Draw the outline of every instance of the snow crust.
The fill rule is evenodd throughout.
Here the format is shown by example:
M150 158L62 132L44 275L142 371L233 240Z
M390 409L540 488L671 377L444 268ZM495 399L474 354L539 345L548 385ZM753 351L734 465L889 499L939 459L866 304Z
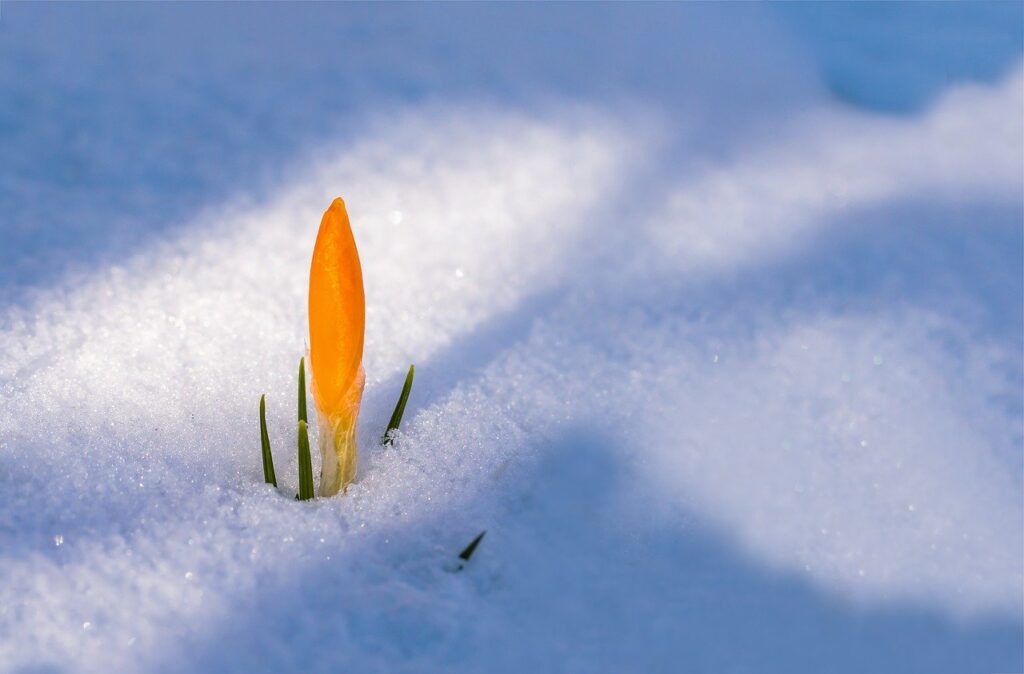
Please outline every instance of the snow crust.
M16 672L537 671L1013 671L1021 669L1024 568L1022 385L1024 72L1013 40L1002 71L993 57L936 93L942 63L921 56L914 106L837 96L833 77L886 96L877 74L808 56L821 48L806 16L699 6L652 9L467 9L258 11L252 24L181 61L188 66L220 53L197 91L222 91L252 63L273 68L316 113L268 113L268 127L293 129L259 151L260 123L241 120L237 140L218 130L232 103L197 94L202 105L166 128L132 119L143 99L176 103L174 69L155 61L153 91L99 104L129 111L128 145L161 152L174 176L201 158L208 173L193 183L121 172L108 127L80 130L98 174L92 189L31 154L49 128L77 128L43 100L51 82L61 102L67 43L50 64L20 37L1 47L31 65L31 85L8 63L0 71L0 86L43 116L0 133L15 169L0 181L4 241L0 343L0 670ZM322 210L338 194L347 199L367 288L366 393L360 422L360 475L346 496L297 505L293 418L297 361L305 349L305 296L309 257ZM0 36L24 26L51 26L57 35L98 35L109 15L4 9ZM116 49L147 55L173 49L198 16L159 9L159 28L126 14L157 47L114 37ZM485 48L499 17L519 35L542 35L545 21L572 28L511 64ZM261 483L256 403L264 392L281 492ZM393 448L377 446L410 361L418 371L402 430ZM352 40L311 65L294 54L326 24ZM204 133L218 149L275 164L259 171L206 153ZM868 19L861 40L845 45L839 63L857 63L875 35ZM277 61L242 38L249 31L288 45ZM482 529L489 531L472 561L459 572L456 554ZM98 47L83 67L124 74ZM1003 20L977 20L975 33L1004 30L1006 8L989 9ZM908 51L936 45L907 20ZM376 53L389 77L352 74ZM346 94L308 93L336 73ZM409 95L407 81L424 81L445 97ZM195 133L180 151L161 145L178 129ZM691 37L680 60L664 61L680 33ZM405 39L379 52L367 46L383 33ZM197 31L223 31L221 9ZM852 103L914 111L894 117ZM71 209L52 199L67 188Z

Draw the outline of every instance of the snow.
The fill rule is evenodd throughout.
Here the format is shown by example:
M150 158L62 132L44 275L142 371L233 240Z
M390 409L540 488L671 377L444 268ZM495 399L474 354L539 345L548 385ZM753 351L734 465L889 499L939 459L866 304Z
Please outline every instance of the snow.
M1010 3L963 6L474 6L3 6L0 30L0 492L0 669L13 672L422 671L1006 672L1024 670L1024 400L1024 159L1021 9ZM320 213L335 195L345 196L359 245L367 293L366 389L360 425L360 475L345 497L295 503L294 380L305 345L305 278ZM377 446L410 362L418 371L400 436L391 449ZM262 484L256 405L265 392L280 492ZM489 533L461 572L456 554L482 529Z

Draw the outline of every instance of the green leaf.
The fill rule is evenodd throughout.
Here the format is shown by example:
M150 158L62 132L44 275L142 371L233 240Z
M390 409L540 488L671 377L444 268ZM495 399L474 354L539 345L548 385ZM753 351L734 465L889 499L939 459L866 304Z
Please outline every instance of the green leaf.
M413 382L415 369L414 365L410 365L400 396L389 422L387 429L381 440L382 445L390 445L393 443L392 432L398 429L401 422Z
M307 408L306 401L306 386L305 375L304 358L300 358L298 384L298 420L304 421L308 424Z
M459 558L466 562L468 562L486 533L486 530L484 530L472 540L466 548L459 554Z
M298 426L298 454L299 486L298 501L313 499L313 486L312 465L306 420L300 420Z
M265 482L272 484L276 487L277 485L266 420L265 405L265 395L261 395L259 410L263 468L264 472Z

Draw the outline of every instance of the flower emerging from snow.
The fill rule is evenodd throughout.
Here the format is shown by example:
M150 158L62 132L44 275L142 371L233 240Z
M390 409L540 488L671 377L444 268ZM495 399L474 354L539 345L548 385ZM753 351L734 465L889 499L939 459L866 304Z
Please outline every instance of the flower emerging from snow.
M361 266L344 201L337 197L323 215L312 256L309 286L310 365L312 374L312 391L317 413L322 464L320 496L331 496L345 489L355 476L357 461L356 427L365 378L362 363L365 322L365 302Z

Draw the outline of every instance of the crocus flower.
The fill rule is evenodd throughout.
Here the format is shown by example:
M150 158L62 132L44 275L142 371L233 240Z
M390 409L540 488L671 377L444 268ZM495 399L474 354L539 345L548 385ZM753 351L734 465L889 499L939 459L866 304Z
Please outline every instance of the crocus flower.
M312 390L319 426L319 443L322 459L320 496L331 496L346 488L355 476L357 461L357 420L365 378L362 363L365 323L365 300L360 262L344 201L337 197L323 214L313 253L309 285L310 366L312 375Z

